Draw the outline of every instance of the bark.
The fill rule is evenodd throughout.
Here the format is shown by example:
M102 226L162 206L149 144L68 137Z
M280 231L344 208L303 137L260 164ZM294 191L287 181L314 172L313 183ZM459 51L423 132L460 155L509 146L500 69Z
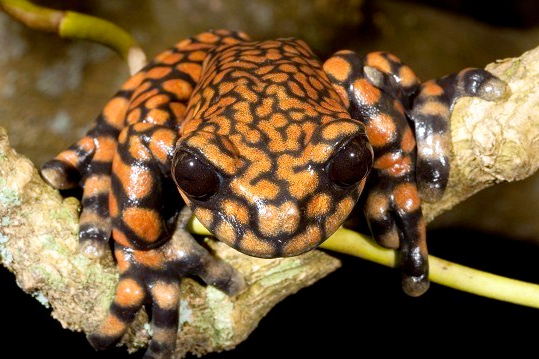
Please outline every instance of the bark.
M497 183L521 180L533 174L539 167L539 92L537 91L539 79L539 47L524 53L521 57L501 60L488 65L486 69L508 83L510 91L504 99L493 102L484 101L476 98L464 98L458 101L454 109L451 120L452 132L452 156L450 181L443 199L436 203L422 205L428 221L431 220L440 213L451 208L480 190Z
M0 258L3 265L15 274L21 288L52 309L52 314L65 328L89 333L101 323L112 299L118 275L111 255L101 260L90 260L78 252L77 231L79 203L73 198L63 199L58 192L45 185L31 162L18 154L9 146L6 131L0 128ZM533 91L539 81L539 48L528 52L519 58L505 60L489 65L487 69L506 81L511 89L510 95L500 101L494 102L466 98L458 101L452 119L453 153L450 183L443 199L435 204L423 204L425 216L429 220L483 188L499 182L519 180L532 174L539 166L539 94ZM175 358L183 357L187 351L199 354L233 348L248 336L263 316L280 300L328 274L339 266L339 261L317 250L294 258L267 260L245 256L220 243L208 240L218 256L230 262L245 278L248 288L235 297L228 297L212 287L205 287L193 280L187 279L182 283L181 316L182 329L178 340ZM149 336L146 328L147 316L142 310L122 342L133 350L145 346Z

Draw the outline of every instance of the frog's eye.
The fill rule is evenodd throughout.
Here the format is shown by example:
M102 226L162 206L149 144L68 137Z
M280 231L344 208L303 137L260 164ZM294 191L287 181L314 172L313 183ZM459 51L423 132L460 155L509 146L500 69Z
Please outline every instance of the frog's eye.
M216 172L215 169L199 160L196 156L185 151L180 151L175 154L173 161L172 175L177 186L188 195L195 199L202 201L209 199L212 195L216 193L219 187L219 177Z
M328 173L331 180L338 185L344 187L350 186L359 182L369 173L373 160L373 151L365 136L357 136L350 141L340 149L340 150L330 161L328 165Z

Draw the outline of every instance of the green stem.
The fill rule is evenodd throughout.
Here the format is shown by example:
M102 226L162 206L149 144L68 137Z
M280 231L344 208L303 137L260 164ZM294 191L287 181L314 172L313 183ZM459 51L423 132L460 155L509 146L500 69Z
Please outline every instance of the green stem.
M138 71L146 62L146 56L134 38L127 32L113 23L96 17L69 11L54 10L35 5L26 0L0 0L0 5L6 13L27 26L33 29L56 33L63 38L76 39L82 39L102 44L114 50L127 62L132 74Z
M525 282L504 277L457 264L429 255L429 278L432 282L470 293L490 298L530 307L539 308L539 285ZM321 248L358 257L390 267L397 267L397 255L396 251L379 246L369 237L348 229L341 228L320 246ZM188 227L191 232L202 235L211 235L211 233L206 229L193 217Z
M135 40L130 34L113 23L96 17L70 11L66 11L58 32L61 37L66 38L90 40L112 48L126 60L128 59L129 50L134 46L138 46Z

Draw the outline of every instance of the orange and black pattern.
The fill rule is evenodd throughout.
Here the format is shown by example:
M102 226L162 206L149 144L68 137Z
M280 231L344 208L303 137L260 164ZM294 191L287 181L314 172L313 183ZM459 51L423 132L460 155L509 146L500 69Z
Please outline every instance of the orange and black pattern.
M417 181L426 194L444 189L438 174L445 171L448 153L427 147L433 141L448 135L448 115L457 96L470 95L493 99L502 92L500 82L480 69L421 84L411 69L390 54L373 52L362 59L350 51L336 53L323 66L304 42L292 38L251 43L245 34L218 29L183 41L153 59L142 71L131 77L108 103L87 135L41 168L42 176L55 188L64 189L80 186L84 187L79 236L82 250L91 258L104 255L110 236L114 241L114 253L121 273L116 294L105 323L89 339L96 348L105 348L119 341L142 306L150 310L153 337L144 358L167 358L174 349L178 322L179 283L184 276L197 275L229 294L237 293L242 281L232 267L214 259L189 236L170 235L175 227L184 227L190 211L221 240L246 254L262 257L291 256L311 250L335 232L358 203L362 189L367 188L366 217L376 239L386 246L401 249L404 290L416 296L428 288L425 232ZM416 136L408 121L415 121Z
M428 271L425 221L422 216L420 197L429 202L439 200L446 186L449 176L450 134L449 120L452 107L458 98L464 96L476 96L492 101L505 93L505 84L484 70L472 69L421 84L413 71L392 54L381 52L373 52L362 58L350 51L340 51L325 62L324 68L353 118L362 121L365 125L369 141L374 150L374 164L366 186L365 215L373 235L380 244L390 248L400 248L403 279L403 288L408 295L418 296L428 289Z
M367 135L374 151L374 163L368 182L368 190L365 213L373 235L380 244L392 248L400 248L403 279L403 287L408 294L419 295L428 288L428 272L425 223L422 216L419 197L415 181L416 144L413 132L407 121L404 108L400 99L374 86L366 77L363 70L365 63L359 56L350 51L340 51L325 62L324 68L348 107L352 117L361 121L365 124ZM404 83L418 84L412 72ZM378 54L377 69L385 58ZM375 63L370 56L370 67Z
M415 126L417 146L417 154L416 175L418 187L422 199L428 202L435 202L441 199L449 178L450 163L449 156L451 149L450 124L450 117L451 111L457 99L464 96L479 97L486 100L495 100L503 96L506 91L506 83L482 69L469 68L461 71L457 74L453 74L421 84L411 106L408 111L409 115Z
M145 358L168 358L175 344L178 321L179 284L182 277L196 274L226 292L233 294L239 289L237 275L231 267L212 258L200 246L180 244L169 236L182 205L180 197L170 175L170 165L188 101L201 75L202 63L210 49L220 45L236 43L248 39L244 34L220 30L201 34L181 42L158 56L140 72L130 78L108 103L87 135L41 168L42 177L57 189L66 189L81 185L83 192L79 237L82 250L91 257L104 255L111 235L114 240L115 255L120 269L120 279L107 321L89 339L96 348L104 348L118 342L142 305L150 306L153 337Z

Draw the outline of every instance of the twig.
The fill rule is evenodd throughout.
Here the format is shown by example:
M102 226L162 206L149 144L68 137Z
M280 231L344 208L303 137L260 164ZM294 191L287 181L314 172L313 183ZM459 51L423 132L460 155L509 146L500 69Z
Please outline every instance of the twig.
M146 63L147 59L145 53L130 34L115 24L100 18L71 11L67 11L55 10L35 5L27 0L0 0L0 7L8 14L18 21L31 28L37 30L55 33L64 38L88 40L102 44L116 51L127 63L131 74L138 72Z

